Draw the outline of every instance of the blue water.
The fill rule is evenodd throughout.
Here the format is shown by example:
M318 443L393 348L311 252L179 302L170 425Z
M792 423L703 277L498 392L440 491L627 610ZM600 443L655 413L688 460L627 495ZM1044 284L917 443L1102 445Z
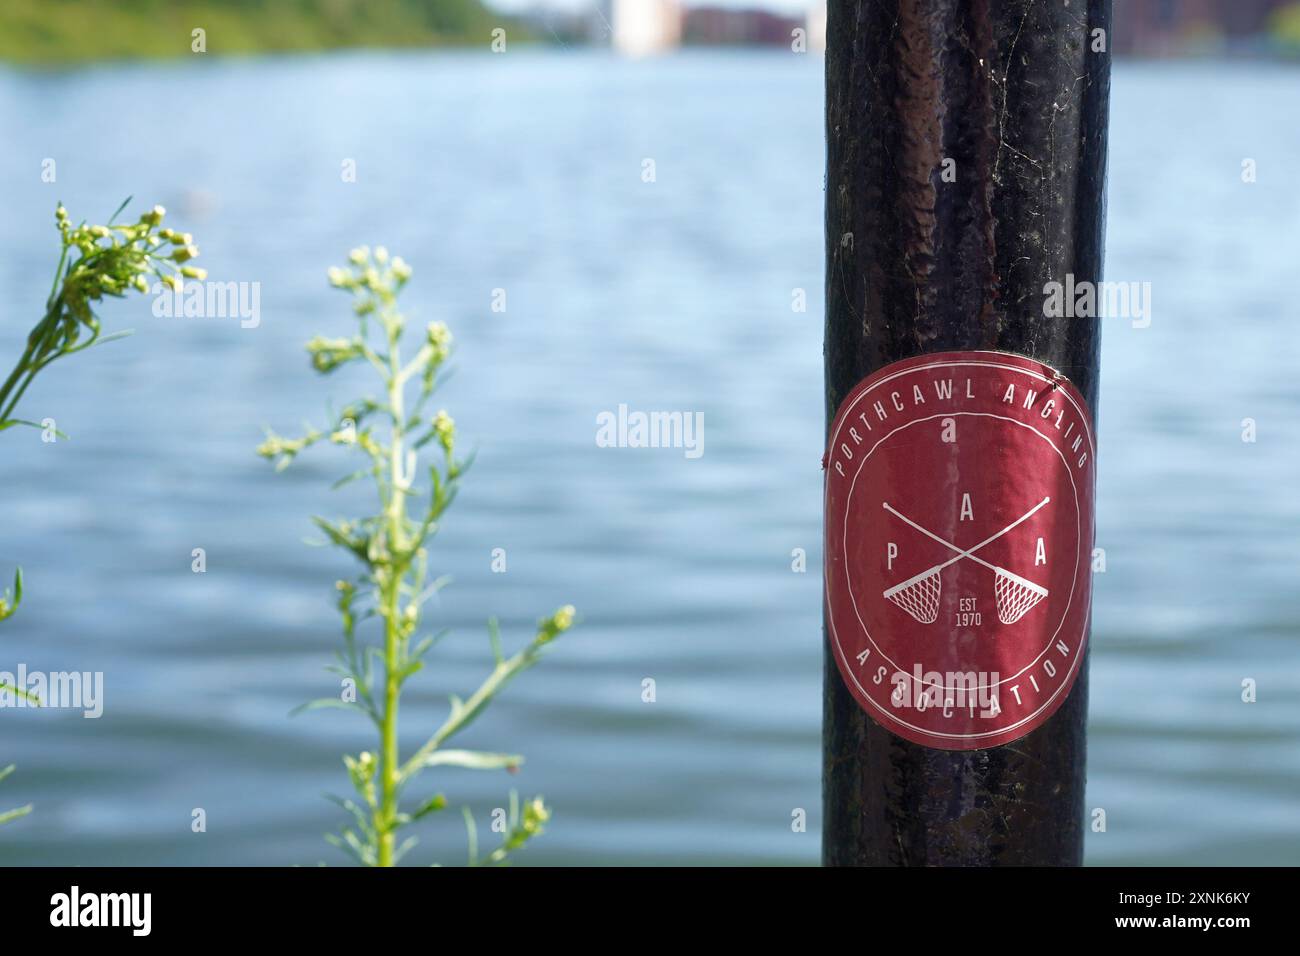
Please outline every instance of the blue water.
M444 318L458 337L457 374L442 398L480 455L434 553L454 581L431 616L453 629L403 707L408 751L443 717L446 693L471 691L491 664L483 621L497 614L516 643L539 615L571 601L584 619L465 736L464 745L526 754L518 776L444 770L435 785L485 818L511 788L546 794L556 818L524 859L537 863L815 863L819 854L821 324L823 160L820 59L776 53L694 54L631 64L596 54L378 54L97 67L58 73L0 72L1 356L14 356L49 287L57 198L78 217L103 218L128 194L170 207L172 224L195 233L213 277L261 283L261 325L154 318L141 298L104 309L106 325L136 334L49 370L23 403L24 418L53 418L72 440L45 444L33 429L0 435L0 576L21 562L29 589L20 615L0 628L0 662L106 674L104 717L54 710L0 712L0 760L20 767L0 788L0 809L32 801L37 811L0 831L0 862L83 864L292 864L345 859L320 839L340 816L320 795L347 790L339 755L371 745L362 719L334 710L288 717L299 701L334 693L332 581L354 570L339 552L304 545L311 514L341 515L365 506L364 489L327 490L349 463L327 450L276 476L252 451L267 424L287 433L358 392L365 377L320 379L306 367L302 342L351 327L345 299L325 286L324 271L357 243L385 243L417 270L405 304L417 323ZM1117 65L1113 90L1107 278L1152 282L1151 328L1105 319L1098 540L1109 562L1096 581L1088 805L1106 809L1107 832L1089 834L1087 860L1097 864L1293 863L1300 859L1300 625L1296 303L1288 281L1300 256L1300 195L1294 188L1300 72L1280 65ZM705 454L596 447L595 416L618 407L704 412ZM463 860L460 819L450 813L426 828L411 862ZM491 549L506 548L508 572L491 573ZM809 573L791 572L794 548L807 549ZM1242 158L1256 160L1258 182L1241 182ZM195 547L207 549L208 572L191 573ZM1244 678L1258 681L1258 702L1240 701ZM207 833L190 832L193 809L206 810ZM808 832L791 832L794 809L808 811ZM57 183L41 182L43 159L56 160ZM1257 420L1258 441L1240 440L1245 417ZM807 312L791 311L793 289L807 290ZM496 288L507 290L507 312L490 310Z

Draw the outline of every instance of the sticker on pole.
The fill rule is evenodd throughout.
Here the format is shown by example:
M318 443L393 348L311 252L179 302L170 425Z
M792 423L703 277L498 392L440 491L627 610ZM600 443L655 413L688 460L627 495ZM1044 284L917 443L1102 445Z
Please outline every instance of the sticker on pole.
M1084 655L1090 615L1096 449L1087 405L1075 386L1049 366L1017 355L978 351L931 354L891 364L863 380L843 401L831 429L826 460L825 521L825 597L828 637L843 680L872 719L906 740L936 748L965 751L1007 744L1043 724L1069 695Z

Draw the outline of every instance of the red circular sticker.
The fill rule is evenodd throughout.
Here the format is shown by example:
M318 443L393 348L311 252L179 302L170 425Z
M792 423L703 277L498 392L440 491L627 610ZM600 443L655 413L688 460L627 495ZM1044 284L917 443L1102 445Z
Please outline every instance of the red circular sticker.
M875 721L905 739L934 748L968 750L1002 745L1025 735L1046 721L1065 699L1078 673L1088 634L1094 530L1094 435L1085 399L1062 374L1041 363L1009 353L977 351L931 354L891 364L864 379L844 400L832 425L826 458L825 595L828 636L842 676L858 702Z

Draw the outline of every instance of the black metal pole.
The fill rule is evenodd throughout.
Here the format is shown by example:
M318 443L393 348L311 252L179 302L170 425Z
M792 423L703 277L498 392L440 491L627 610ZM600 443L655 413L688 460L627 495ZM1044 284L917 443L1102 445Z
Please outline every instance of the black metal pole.
M1045 315L1045 292L1054 281L1071 288L1101 280L1110 53L1110 0L829 0L826 66L828 160L825 375L828 428L827 629L824 723L824 862L829 865L1078 865L1083 853L1087 685L1087 608L1076 637L1068 631L1090 593L1083 576L1070 579L1075 606L1063 610L1065 587L1046 585L1047 562L1030 563L1030 549L1092 551L1091 464L1075 461L1089 449L1096 412L1099 340L1097 319ZM1028 646L1059 613L1064 622L1043 656L1015 684L1001 683L1002 705L1025 707L1027 732L992 721L1002 735L979 737L981 722L943 725L932 708L949 690L930 698L926 729L873 702L875 669L909 671L913 630L932 653L967 666L966 648ZM996 407L1005 407L1011 433L1042 432L1044 454L1061 451L1060 488L1077 479L1073 512L1061 493L1044 493L1020 472L1048 467L996 434L981 434L979 455L944 449L940 464L907 471L921 437L948 420L920 415L968 414L953 425L963 437L997 420ZM977 480L978 469L1000 469L1028 503L1049 497L1053 504L979 553L987 556L1000 546L1009 570L990 556L986 568L960 554L984 537L962 511L963 484ZM845 405L866 380L903 360L938 353L956 355L943 374L973 404L938 399L939 372L866 395L864 420ZM860 462L894 420L878 413L918 420L890 467L840 492L835 484ZM868 485L886 499L941 472L929 524L904 511L906 523L857 498ZM899 548L912 550L919 583L882 601ZM837 600L873 634L858 643L832 609ZM1008 492L991 535L1021 512ZM955 623L969 606L985 623L969 630ZM1007 352L1036 362L973 360ZM1072 394L1079 404L1052 430ZM973 382L960 364L969 358L976 367ZM873 394L892 395L875 413ZM925 403L911 410L914 383ZM947 725L950 737L924 737ZM1024 610L1042 589L1041 605Z

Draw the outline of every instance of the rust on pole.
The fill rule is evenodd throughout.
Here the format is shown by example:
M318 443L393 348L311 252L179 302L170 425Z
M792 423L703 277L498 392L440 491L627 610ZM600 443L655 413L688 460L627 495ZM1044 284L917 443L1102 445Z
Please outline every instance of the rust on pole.
M1047 370L1045 388L1024 399L1050 425L1067 392L1079 396L1080 432L1096 420L1099 338L1097 319L1049 315L1043 304L1050 284L1101 282L1110 55L1110 0L829 0L826 64L827 135L825 380L828 439L847 402L869 377L906 360L941 353L1005 353L1034 361L1008 360L995 387ZM824 706L823 859L827 865L1078 865L1083 855L1087 691L1086 606L1070 678L1023 736L991 746L964 743L957 749L916 742L870 706L869 670L898 634L913 628L957 660L961 641L1014 641L1060 610L1041 561L1012 566L1018 531L974 547L1043 497L1058 500L1029 521L1044 521L1049 552L1067 521L1067 503L1024 486L1025 502L985 533L965 532L967 500L927 522L891 500L845 512L844 561L895 562L899 547L918 553L915 578L938 593L899 591L871 562L869 592L880 609L857 610L865 631L883 620L859 657L840 651L828 608ZM1080 546L1091 550L1091 490L1076 502ZM904 479L905 448L877 481L884 497ZM983 630L967 632L952 622L960 599L986 622ZM979 603L956 594L953 575L981 575ZM838 583L845 569L828 553L826 577ZM842 443L857 468L869 446ZM961 498L964 478L950 476L942 490ZM883 438L886 406L857 429L873 425ZM1018 605L1003 592L1014 584L1029 598ZM889 530L878 559L873 536L881 526ZM853 691L854 669L864 661L861 692ZM917 393L935 401L928 378ZM853 558L859 538L872 554ZM993 438L998 454L1016 454Z

